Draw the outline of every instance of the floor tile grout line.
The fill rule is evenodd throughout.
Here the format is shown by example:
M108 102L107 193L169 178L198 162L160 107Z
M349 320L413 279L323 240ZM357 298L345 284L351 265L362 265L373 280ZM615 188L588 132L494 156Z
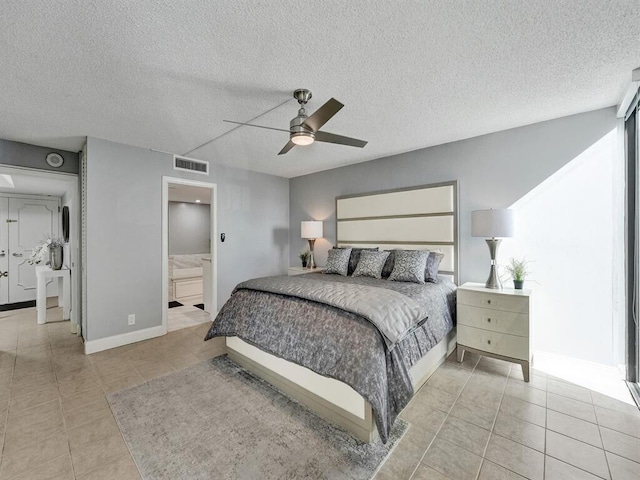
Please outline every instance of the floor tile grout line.
M599 448L592 445L559 432L552 430L547 430L564 437L590 447L595 448L602 451L604 455L606 461L606 450L603 448ZM600 476L596 474L567 461L556 457L546 452L546 446L545 448L545 456L549 456L572 466L586 472L598 477ZM612 478L611 473L609 470L610 478ZM607 461L607 467L608 465L608 459Z
M587 470L583 468L568 462L568 461L559 458L553 455L547 454L545 454L545 458L547 456L562 463L569 465L574 468L603 480L606 480L601 477L601 476Z
M489 444L491 440L491 437L494 433L495 426L502 404L508 384L509 379L511 375L512 368L510 368L508 375L507 373L507 378L500 397L500 402L499 402L495 417L492 423L491 429L489 430L490 434L482 454L482 461L479 469L477 473L475 478L478 479L483 465L486 458L486 454Z
M613 479L611 468L609 464L609 460L607 455L607 451L605 448L604 442L602 436L600 425L597 425L597 428L601 443L604 454L605 459L609 473L609 478Z
M416 467L409 478L411 479L419 467L422 463L427 452L432 445L435 440L449 417L452 410L456 402L457 402L469 381L479 362L480 358L479 357L475 364L463 386L459 393L457 394L456 398L448 410L444 419L431 441L427 447L424 451ZM445 364L447 361L448 355L442 364L434 371L432 375L439 369L441 365ZM457 354L455 348L451 355ZM427 381L423 387L428 385L429 381ZM427 464L430 468L434 468L433 467ZM459 447L465 450L463 447ZM443 473L437 470L439 473ZM478 471L476 478L479 473ZM457 446L459 445L453 444Z
M57 400L63 423L63 427L67 441L67 450L66 455L68 455L71 462L72 463L68 438L66 434L66 426L64 417L62 411L59 392L57 398L29 408L36 408L40 407L45 403L51 403ZM65 455L66 454L62 454L43 463L38 464L37 467L47 464ZM13 380L15 377L15 363L14 365L14 370L12 374L12 379L10 391L10 396L13 389ZM7 418L5 424L4 435L6 440L6 426L8 423L8 417L10 409L9 407L7 410ZM4 457L4 446L6 446L3 441L3 451L1 456L0 454L0 466ZM22 448L26 448L37 443L39 440L35 440ZM22 475L29 471L29 467L21 472L20 472L15 476ZM16 354L14 358L14 362L17 361L18 355L16 348ZM51 350L50 338L48 337L49 342L48 345L49 350ZM11 396L8 401L11 403ZM20 412L21 416L24 412Z

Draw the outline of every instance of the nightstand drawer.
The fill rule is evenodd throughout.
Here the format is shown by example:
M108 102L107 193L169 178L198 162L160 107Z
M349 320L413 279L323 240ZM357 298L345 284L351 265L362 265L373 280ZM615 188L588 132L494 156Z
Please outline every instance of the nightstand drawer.
M508 311L493 310L460 304L457 310L457 320L458 324L479 328L496 332L525 337L529 337L529 319L527 314Z
M529 338L499 333L463 325L458 325L457 330L457 340L459 344L480 350L508 357L524 360L529 360Z
M459 289L457 293L457 299L459 304L518 313L528 313L529 309L529 300L527 296L504 295L497 293L495 294L486 292L474 291L466 289Z

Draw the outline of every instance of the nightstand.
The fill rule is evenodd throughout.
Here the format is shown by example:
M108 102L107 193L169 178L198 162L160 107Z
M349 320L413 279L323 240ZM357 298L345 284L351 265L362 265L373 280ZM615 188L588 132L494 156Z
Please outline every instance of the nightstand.
M533 323L533 291L528 289L519 290L511 289L488 289L478 283L466 283L457 289L457 360L462 362L465 351L521 364L525 382L529 382L529 374L533 353L532 327Z
M320 273L324 271L324 268L319 267L314 269L312 269L304 267L289 267L288 270L288 276L300 275L304 274L315 273Z

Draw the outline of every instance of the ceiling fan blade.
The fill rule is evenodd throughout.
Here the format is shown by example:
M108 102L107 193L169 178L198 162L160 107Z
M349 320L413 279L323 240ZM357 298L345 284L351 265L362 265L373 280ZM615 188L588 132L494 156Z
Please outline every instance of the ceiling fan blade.
M236 124L244 126L248 126L260 128L273 130L277 131L281 131L289 133L291 132L288 130L277 128L271 127L252 124L246 123L227 120L223 120L224 122Z
M321 131L315 132L315 140L318 141L356 147L362 148L367 145L367 143L369 142L349 137L338 135L332 133Z
M296 144L291 141L289 141L278 154L279 155L285 154L291 150L295 145Z
M338 111L345 106L334 98L331 98L310 116L305 120L304 125L306 126L314 132L319 131L321 127L331 119Z

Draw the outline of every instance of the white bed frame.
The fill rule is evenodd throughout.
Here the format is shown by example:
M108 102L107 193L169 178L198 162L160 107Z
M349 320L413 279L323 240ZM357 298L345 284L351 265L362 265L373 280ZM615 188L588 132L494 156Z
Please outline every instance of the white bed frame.
M458 279L458 250L457 181L410 188L346 196L336 197L336 218L337 246L343 246L438 250L445 254L439 274L450 276L456 284ZM349 386L337 380L324 377L306 368L267 353L235 337L226 337L227 355L234 361L270 383L325 419L343 428L362 441L371 442L378 435L370 404ZM454 350L456 345L455 328L410 370L415 392L419 389Z

